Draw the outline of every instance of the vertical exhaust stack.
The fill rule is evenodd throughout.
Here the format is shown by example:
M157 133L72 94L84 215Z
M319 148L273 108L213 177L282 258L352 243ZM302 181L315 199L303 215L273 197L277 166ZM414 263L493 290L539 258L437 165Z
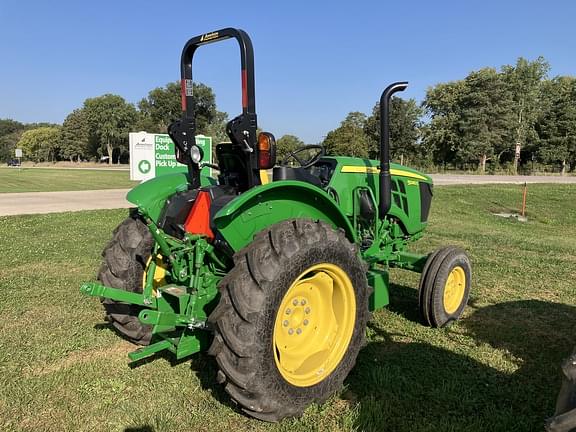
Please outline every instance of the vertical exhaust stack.
M390 165L389 136L390 132L389 123L390 100L392 95L397 92L403 91L407 88L408 82L395 82L387 87L383 92L380 99L380 162L379 193L380 197L379 204L379 214L381 219L387 214L391 206L391 188Z

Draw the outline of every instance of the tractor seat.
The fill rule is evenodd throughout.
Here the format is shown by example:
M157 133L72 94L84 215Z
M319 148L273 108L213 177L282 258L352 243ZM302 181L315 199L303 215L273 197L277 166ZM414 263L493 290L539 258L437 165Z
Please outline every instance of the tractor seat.
M319 178L311 174L305 169L300 167L295 167L277 166L273 168L273 181L286 180L294 180L306 182L321 188L321 182Z

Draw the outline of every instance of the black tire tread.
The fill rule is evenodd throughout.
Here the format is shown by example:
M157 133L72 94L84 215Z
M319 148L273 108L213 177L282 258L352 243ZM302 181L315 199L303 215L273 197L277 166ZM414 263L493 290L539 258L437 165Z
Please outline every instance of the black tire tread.
M423 323L428 326L434 327L436 326L433 319L431 311L431 300L433 285L439 266L444 259L455 247L450 245L437 249L428 259L421 277L420 284L420 293L422 316Z
M142 292L142 276L145 265L151 253L153 242L151 234L143 221L136 215L131 215L114 229L111 241L106 245L102 253L103 262L99 270L97 278L104 285L133 292ZM141 324L137 317L141 307L107 299L101 299L106 313L105 319L111 323L119 333L134 343L142 345L149 345L151 338L151 326Z
M434 260L440 249L438 249L428 255L420 277L418 295L418 302L419 312L421 320L424 325L430 326L427 301L425 301L424 288L425 281L427 280L427 275L431 264Z
M370 291L366 283L361 287L365 292L362 298L366 300L366 307L357 323L362 329L359 335L355 332L348 351L355 351L349 364L341 364L327 379L312 387L318 387L318 393L311 391L303 396L290 395L284 386L289 384L270 385L259 365L265 351L270 349L263 341L264 336L260 334L258 324L264 319L270 319L271 312L266 310L267 299L274 290L273 282L283 268L297 264L292 259L300 252L319 245L323 248L337 243L339 248L345 248L347 254L358 260L359 274L366 280L364 269L354 245L348 241L342 231L336 231L326 223L297 219L282 222L260 232L249 245L234 256L234 267L219 285L221 297L218 305L209 317L209 322L214 326L215 336L208 354L215 356L219 367L218 380L225 384L225 390L236 403L249 415L265 421L277 421L283 418L298 416L312 402L325 400L329 395L324 389L332 389L332 393L341 387L346 376L354 364L358 352L364 341L366 322L368 318L367 302Z
M453 267L454 260L462 260L465 273L471 272L469 259L465 251L454 246L451 251L444 258L440 264L434 278L432 292L442 293L448 274ZM471 274L468 274L464 296L461 306L447 319L442 316L444 313L443 296L433 296L431 300L432 319L434 327L447 327L460 318L468 299L470 287L470 282Z
M450 325L453 321L457 320L462 313L463 307L448 320L440 320L438 311L443 305L439 304L440 298L434 294L442 292L443 286L440 282L439 274L445 272L448 265L455 257L463 256L468 264L469 269L469 261L465 251L455 246L445 246L432 253L428 258L421 275L419 287L419 308L423 324L432 327L442 327ZM469 290L468 285L463 304L466 303Z

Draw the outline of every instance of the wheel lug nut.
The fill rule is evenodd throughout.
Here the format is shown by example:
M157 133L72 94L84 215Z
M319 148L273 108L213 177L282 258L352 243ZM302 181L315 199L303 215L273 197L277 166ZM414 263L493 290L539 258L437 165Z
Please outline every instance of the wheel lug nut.
M285 312L288 316L291 312L291 309L289 308L287 308Z
M309 324L308 318L307 320L306 318L303 322L303 323L305 326Z
M306 303L306 301L304 298L301 302L301 304L303 307Z
M288 331L288 334L291 335L295 332L294 331L291 327Z
M283 323L284 326L287 327L289 323L289 321L288 320L284 320Z
M302 333L302 329L300 328L299 327L296 331L297 334L301 334Z
M308 307L305 309L305 313L308 314L309 314L311 310L310 307Z
M293 300L293 305L296 306L298 305L298 300L296 299Z

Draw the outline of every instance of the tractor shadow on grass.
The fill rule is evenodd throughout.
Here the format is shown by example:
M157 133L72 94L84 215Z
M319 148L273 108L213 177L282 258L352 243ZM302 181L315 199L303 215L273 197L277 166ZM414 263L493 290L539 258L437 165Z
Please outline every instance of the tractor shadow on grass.
M423 341L414 343L404 342L387 333L383 325L371 323L372 340L360 353L356 366L346 381L348 391L344 393L357 408L355 428L364 431L520 431L543 430L544 420L553 414L555 401L561 383L560 364L572 351L576 326L576 308L569 305L533 300L502 303L477 309L454 329L429 330L448 333L449 338L463 347L457 352L443 349ZM462 353L472 349L481 362ZM409 302L414 310L413 297Z
M238 406L230 398L224 390L223 386L217 382L216 378L218 370L215 360L206 354L201 352L190 357L186 357L178 360L173 354L167 351L162 351L138 361L128 363L130 368L134 369L159 360L164 360L172 366L176 366L183 363L190 362L192 371L199 379L202 389L208 391L218 402L229 407L238 413L245 415ZM93 328L103 331L109 331L114 333L125 340L129 340L110 323L97 323ZM147 425L140 429L136 428L128 429L124 432L132 431L134 432L139 431L146 432L155 430ZM138 349L140 345L134 345L134 350Z
M420 321L418 309L418 290L412 287L391 283L389 291L390 299L390 303L387 307L387 309L402 316L407 320L419 323Z
M413 287L391 283L389 292L390 298L390 304L386 308L410 321L417 323L421 323L418 306L418 289ZM477 309L476 304L476 297L470 296L467 306L473 309Z
M191 368L198 378L203 389L211 393L212 396L220 403L243 415L245 415L241 410L238 405L234 403L228 394L224 391L224 386L217 381L218 366L214 358L205 353L199 353L193 357Z

